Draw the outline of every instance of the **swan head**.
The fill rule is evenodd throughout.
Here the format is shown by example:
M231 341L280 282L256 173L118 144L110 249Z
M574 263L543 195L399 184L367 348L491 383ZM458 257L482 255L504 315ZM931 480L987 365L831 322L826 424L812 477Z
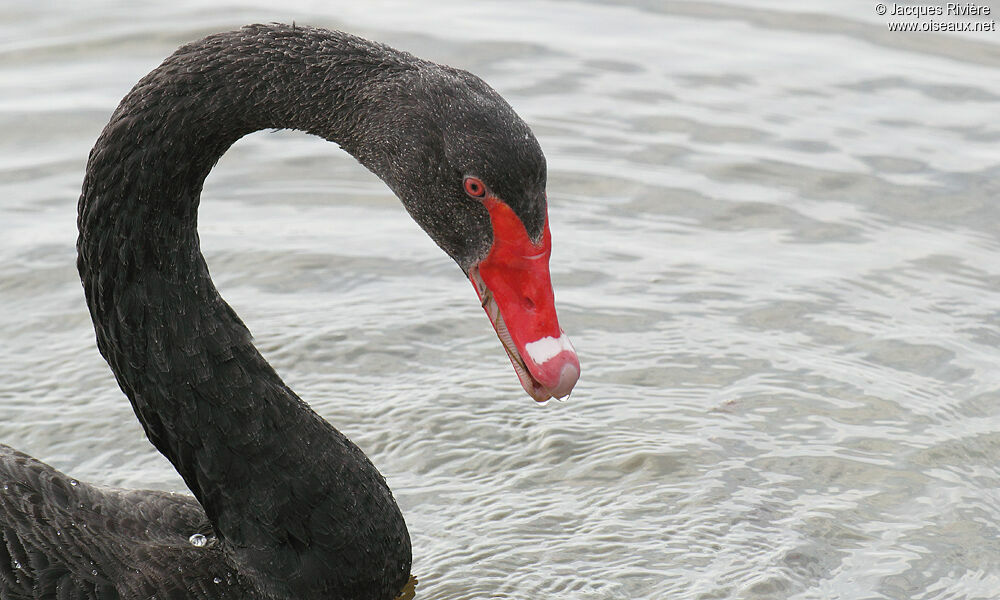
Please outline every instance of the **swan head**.
M371 136L382 144L378 153L358 158L389 184L417 223L460 266L473 285L525 391L538 402L569 396L580 375L579 357L558 323L549 269L551 238L547 216L546 163L540 145L528 126L498 94L478 77L457 69L427 63L403 84L381 92L381 101L392 105L393 119L391 128L379 120L379 131Z

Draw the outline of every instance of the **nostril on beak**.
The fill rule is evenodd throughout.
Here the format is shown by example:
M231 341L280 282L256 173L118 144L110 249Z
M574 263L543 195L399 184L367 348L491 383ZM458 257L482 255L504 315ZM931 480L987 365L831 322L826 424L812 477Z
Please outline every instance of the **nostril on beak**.
M527 296L523 298L523 305L525 309L530 310L534 310L535 306L534 302L531 298Z

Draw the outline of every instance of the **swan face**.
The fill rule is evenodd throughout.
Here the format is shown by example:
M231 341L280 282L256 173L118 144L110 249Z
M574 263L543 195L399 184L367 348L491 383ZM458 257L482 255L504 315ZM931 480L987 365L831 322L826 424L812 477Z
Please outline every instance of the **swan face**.
M426 64L416 78L382 96L383 102L390 98L395 113L391 129L381 129L374 137L382 141L380 157L359 155L360 160L382 176L399 197L412 217L441 248L453 258L471 280L526 392L538 402L569 395L580 375L578 356L558 323L548 265L552 246L547 216L545 157L530 128L496 92L480 79L462 70Z
M438 110L450 114L443 141L445 160L453 174L447 184L455 204L461 202L474 217L476 225L461 251L452 255L469 277L525 391L538 402L568 396L581 374L577 353L558 323L549 268L552 241L547 219L546 164L542 150L531 130L506 102L480 79L468 73L456 72L466 92L455 95Z

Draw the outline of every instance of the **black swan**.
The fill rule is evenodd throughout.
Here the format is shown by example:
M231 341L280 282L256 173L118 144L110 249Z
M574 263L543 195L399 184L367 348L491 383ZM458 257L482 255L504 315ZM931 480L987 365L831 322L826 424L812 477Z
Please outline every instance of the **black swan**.
M580 375L578 357L557 323L548 268L550 237L547 221L545 160L534 135L506 102L476 76L343 33L286 25L254 25L185 45L140 81L121 102L90 154L79 204L78 267L100 348L153 445L170 460L195 496L105 488L78 482L11 448L0 446L0 599L189 599L193 598L366 600L395 598L409 582L412 550L404 520L382 476L358 447L314 412L287 387L253 346L249 331L217 292L199 248L197 209L204 180L220 156L240 137L263 128L295 128L337 143L390 186L411 215L471 280L527 393L539 401L568 395Z

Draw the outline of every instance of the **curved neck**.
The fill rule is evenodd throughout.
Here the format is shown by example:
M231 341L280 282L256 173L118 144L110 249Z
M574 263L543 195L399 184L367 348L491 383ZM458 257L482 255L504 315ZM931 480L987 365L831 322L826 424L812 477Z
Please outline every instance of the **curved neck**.
M409 539L401 515L381 475L359 449L303 403L282 381L254 347L248 330L216 291L198 244L197 211L203 181L220 156L240 137L263 128L296 128L336 141L370 168L379 169L379 149L360 144L377 105L367 99L396 75L410 70L416 58L343 34L282 26L253 26L183 47L140 82L121 103L91 153L79 206L78 264L99 345L154 446L171 461L205 509L228 555L238 569L276 597L390 598L405 584L410 565Z

